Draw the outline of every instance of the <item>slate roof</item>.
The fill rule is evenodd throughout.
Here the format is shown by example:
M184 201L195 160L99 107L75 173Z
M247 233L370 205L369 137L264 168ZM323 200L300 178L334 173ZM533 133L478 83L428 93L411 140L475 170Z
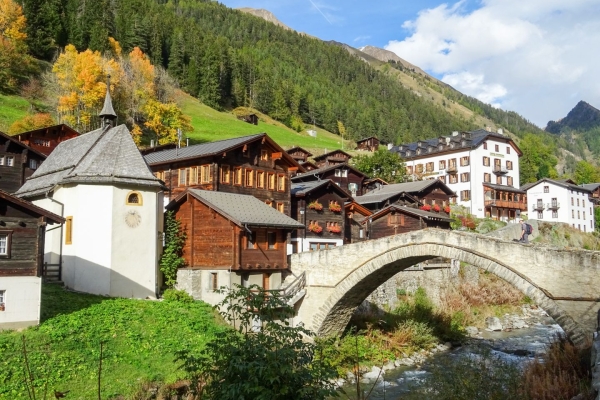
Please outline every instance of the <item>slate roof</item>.
M343 198L349 198L348 194L336 184L332 181L328 179L324 180L304 182L297 182L291 184L291 196L302 197L315 190L323 186L331 184L334 191L338 192Z
M485 182L484 181L483 186L489 187L495 190L509 192L522 194L526 194L526 191L522 188L519 189L512 186L494 184Z
M354 201L355 201L359 204L363 205L368 204L373 204L383 202L391 198L396 196L400 196L406 193L401 191L395 191L393 192L383 192L375 194L358 196L354 197ZM376 192L380 192L379 190L375 190Z
M455 193L439 180L431 179L430 180L416 181L403 183L384 185L377 189L375 189L361 196L356 196L354 200L360 204L369 204L381 202L402 193L414 194L424 190L433 185L436 184L446 188L449 195L452 196L456 196Z
M306 177L310 177L316 174L317 175L336 169L343 168L351 169L358 174L366 177L366 175L346 163L331 165L316 169L308 171L304 173L295 175L290 179L295 180L299 180Z
M179 161L194 158L214 155L222 153L267 135L264 133L229 139L194 145L176 149L172 149L150 153L145 155L144 158L149 165L153 165L175 161Z
M316 161L323 160L331 156L336 153L341 153L345 154L348 158L349 160L353 156L344 151L339 149L337 149L318 156L312 158Z
M376 219L381 216L385 214L393 209L413 215L423 218L433 220L440 220L449 222L453 220L445 214L430 212L415 208L411 207L397 205L393 204L393 205L388 206L383 209L364 219L361 223L365 223L369 219Z
M583 184L579 186L582 187L588 190L593 191L600 187L600 183L592 183L588 184Z
M527 187L526 189L522 188L522 190L528 190L541 183L546 182L554 184L561 187L573 190L582 191L590 193L594 190L593 189L589 189L584 186L579 186L569 179L565 180L555 180L547 178L543 178L532 184L523 185Z
M308 156L312 156L313 154L306 150L298 146L297 146L290 148L286 150L285 151L289 154L291 154L291 152L300 151L307 155Z
M139 152L126 126L121 125L114 128L110 127L102 128L62 142L54 150L34 173L15 194L20 197L30 198L46 193L56 185L71 183L98 183L113 184L117 183L157 187L161 187L161 183L152 173Z
M300 223L260 201L255 196L222 192L193 189L188 189L168 205L166 209L172 209L174 205L184 200L187 192L203 203L207 205L239 226L249 225L250 226L289 228L295 229L304 228L304 225Z

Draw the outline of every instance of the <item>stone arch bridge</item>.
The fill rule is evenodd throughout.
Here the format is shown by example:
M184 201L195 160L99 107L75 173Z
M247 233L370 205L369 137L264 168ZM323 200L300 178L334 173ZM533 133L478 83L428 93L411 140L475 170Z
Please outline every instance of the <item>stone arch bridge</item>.
M321 335L339 334L346 327L352 314L362 301L380 285L405 268L435 257L455 259L477 266L496 275L509 283L531 298L559 324L574 343L584 345L596 329L597 312L600 307L600 252L580 250L559 249L515 242L472 233L432 229L426 229L315 252L298 253L291 256L291 267L295 276L302 276L304 286L304 296L296 303L298 320L303 322L306 327Z

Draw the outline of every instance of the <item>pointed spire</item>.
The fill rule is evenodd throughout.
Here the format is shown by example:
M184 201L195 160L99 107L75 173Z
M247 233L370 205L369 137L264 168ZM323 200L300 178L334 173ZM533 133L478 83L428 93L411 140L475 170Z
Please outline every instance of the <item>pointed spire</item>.
M107 87L104 105L99 115L102 122L103 127L107 125L114 126L114 122L116 121L117 116L113 108L112 104L112 100L110 94L110 74L107 77Z

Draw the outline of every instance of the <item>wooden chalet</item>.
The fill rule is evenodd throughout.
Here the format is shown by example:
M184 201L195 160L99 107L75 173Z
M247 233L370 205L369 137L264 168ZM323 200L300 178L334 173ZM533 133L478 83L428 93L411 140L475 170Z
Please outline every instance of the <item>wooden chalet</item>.
M259 117L255 114L246 114L248 115L243 115L237 116L237 119L254 125L258 125L259 119Z
M300 147L294 147L287 150L286 151L287 153L299 163L301 164L308 161L308 157L312 156L313 154L306 150Z
M301 182L293 183L291 188L292 202L292 218L303 224L305 229L293 232L291 238L292 252L314 251L343 245L346 228L346 220L344 211L344 203L350 199L350 195L331 180Z
M288 216L290 212L290 179L293 174L304 169L265 133L254 135L149 153L144 156L147 163L158 178L165 182L168 191L167 198L174 199L189 188L195 188L204 190L251 195Z
M292 179L294 183L301 182L305 182L323 180L330 180L339 186L351 196L362 194L364 190L364 183L368 178L367 176L355 168L347 164L338 164L336 165L331 165L313 170L311 170L301 174L295 175Z
M357 145L356 149L365 151L374 152L378 150L380 145L380 140L373 136L371 137L365 138L357 141L356 143Z
M446 214L442 212L438 213L425 211L414 207L402 206L394 204L386 207L361 221L367 232L368 239L377 239L392 235L404 233L427 228L431 228L450 229L451 218Z
M302 163L300 163L301 167L305 169L306 171L310 171L318 169L318 166L312 162L308 161Z
M183 255L187 267L181 273L197 274L197 279L202 282L202 290L190 294L213 304L220 300L205 292L213 292L222 286L229 287L232 283L245 284L257 284L267 289L276 289L280 287L282 279L282 271L288 269L287 256L287 237L290 231L304 228L304 225L279 212L253 196L239 194L193 189L189 188L167 206L167 210L173 211L187 237L183 251Z
M456 198L456 194L445 184L442 181L435 179L418 181L387 185L382 185L377 189L369 191L365 195L355 197L355 201L360 204L373 211L380 210L392 204L398 204L402 205L417 204L426 208L437 209L440 211L448 210L449 205Z
M486 217L496 219L500 219L504 215L511 219L517 219L521 212L527 211L527 194L526 190L520 189L510 186L487 183L483 183L484 196L485 212Z
M27 201L16 197L0 189L0 329L16 329L37 324L39 320L39 306L41 299L41 278L45 271L44 258L44 241L47 224L64 224L64 218L34 205Z
M24 184L26 179L30 177L46 158L46 155L21 142L16 137L8 136L0 131L0 189L10 193L14 193Z
M343 151L338 149L321 155L313 158L314 161L319 168L347 163L352 157L351 155Z
M14 136L21 142L27 145L33 149L47 156L55 149L58 144L66 140L79 136L79 132L65 124L61 124L20 133Z
M369 192L373 190L379 189L383 186L385 186L389 184L381 178L374 177L376 178L370 178L365 180L363 184L363 192L365 193Z
M344 208L345 212L346 223L344 239L344 243L354 243L367 240L367 233L365 227L362 222L366 218L372 215L372 211L354 201L352 201L345 204Z
M592 183L588 184L585 184L579 185L586 189L591 191L591 193L589 197L589 201L593 203L595 207L596 207L600 206L600 183ZM597 223L600 221L596 221Z

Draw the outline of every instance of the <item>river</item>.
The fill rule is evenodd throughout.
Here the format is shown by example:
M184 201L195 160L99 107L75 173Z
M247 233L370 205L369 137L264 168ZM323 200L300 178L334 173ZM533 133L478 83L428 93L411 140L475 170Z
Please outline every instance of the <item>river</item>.
M450 351L433 355L419 367L402 367L386 371L383 380L378 382L373 389L369 400L390 400L416 398L410 394L427 387L427 377L432 375L432 370L441 365L451 371L452 365L458 363L463 357L477 357L483 349L487 349L488 354L492 355L491 359L498 359L521 366L531 360L537 355L544 353L548 346L559 334L564 333L554 320L546 316L541 316L527 328L517 329L510 331L491 332L485 331L481 332L480 338L467 340L463 345L455 347ZM348 393L356 393L356 388L347 384L343 389ZM363 389L368 392L373 385L363 385Z

